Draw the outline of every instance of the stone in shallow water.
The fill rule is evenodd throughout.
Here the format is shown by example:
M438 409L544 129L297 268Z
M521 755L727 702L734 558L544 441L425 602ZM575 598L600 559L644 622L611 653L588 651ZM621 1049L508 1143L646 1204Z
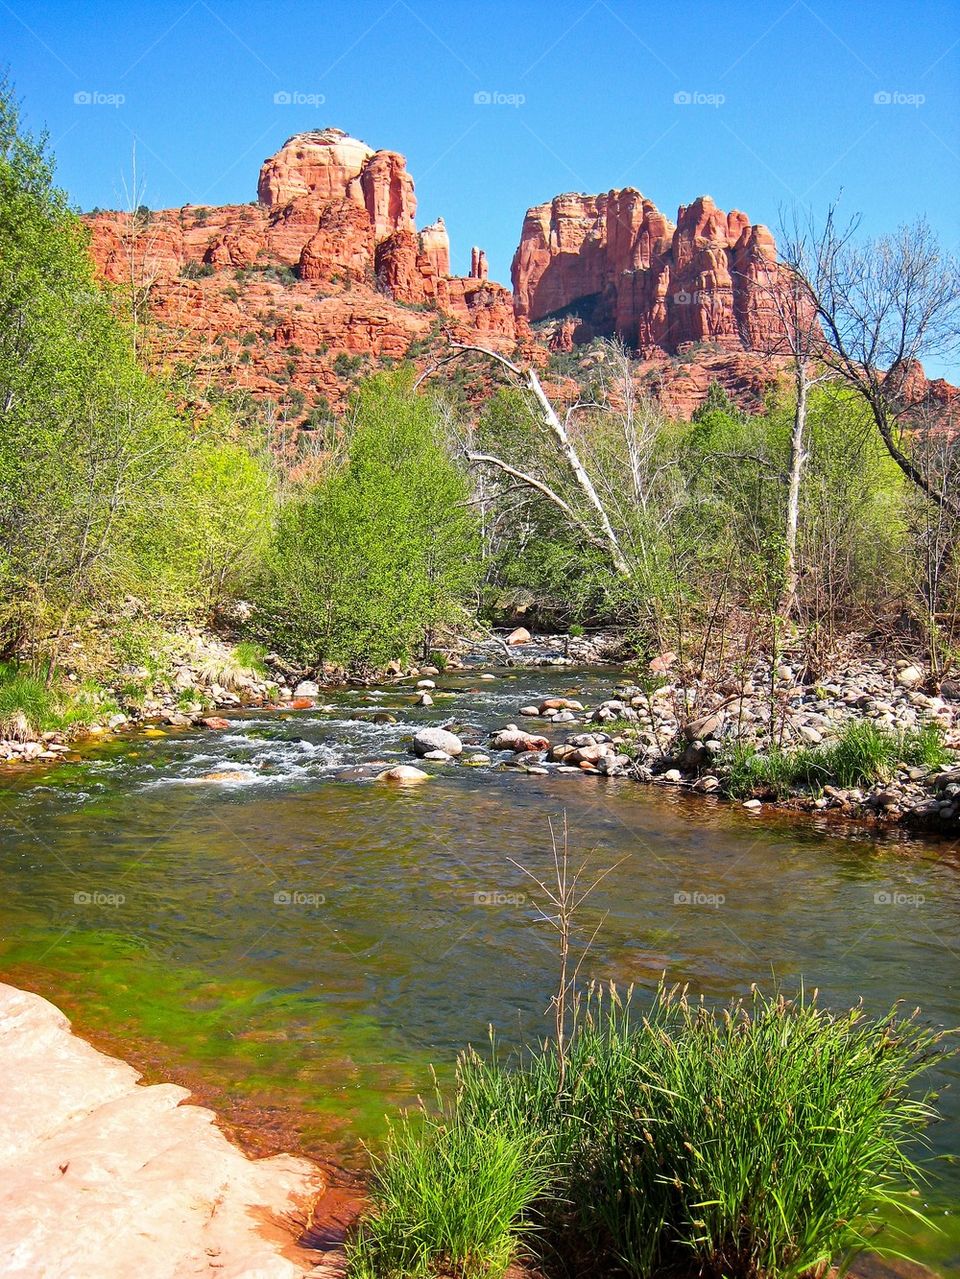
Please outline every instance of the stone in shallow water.
M427 757L433 757L429 752L439 751L448 756L455 756L460 755L463 749L463 745L459 737L447 730L436 727L426 727L418 730L414 735L413 742L414 752L422 758Z
M424 771L411 765L397 765L379 774L375 780L398 784L413 784L428 780L430 775Z

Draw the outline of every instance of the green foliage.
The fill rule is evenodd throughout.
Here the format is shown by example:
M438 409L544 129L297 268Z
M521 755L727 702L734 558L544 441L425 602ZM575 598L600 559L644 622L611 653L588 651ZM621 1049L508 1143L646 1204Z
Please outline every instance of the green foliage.
M240 667L251 671L258 675L263 676L267 675L266 656L266 651L263 646L251 641L241 641L234 646L234 656L237 663Z
M422 1115L419 1123L405 1116L391 1126L384 1153L374 1161L371 1214L367 1216L349 1247L350 1273L358 1279L398 1279L455 1274L466 1279L501 1276L513 1258L531 1204L546 1190L551 1174L543 1166L539 1137L495 1121L481 1126L456 1109L440 1118Z
M547 1044L512 1064L467 1053L459 1064L456 1096L441 1119L403 1130L403 1139L390 1146L378 1171L378 1192L360 1238L398 1241L395 1252L361 1251L354 1275L390 1275L404 1238L415 1239L417 1264L448 1262L439 1212L416 1213L418 1194L430 1195L420 1176L444 1151L450 1157L489 1134L506 1134L539 1159L524 1180L530 1186L538 1170L544 1189L536 1203L517 1205L512 1224L526 1246L544 1259L577 1260L583 1273L619 1273L641 1279L661 1274L697 1273L747 1279L763 1274L788 1279L822 1271L866 1246L892 1207L906 1208L922 1174L905 1152L934 1116L929 1096L914 1097L913 1083L931 1063L946 1056L941 1037L897 1013L873 1020L859 1008L833 1015L805 996L767 999L760 994L717 1010L662 988L651 1007L641 1012L611 993L594 993L574 1037L562 1087L556 1046ZM469 1222L474 1195L484 1195L482 1178L437 1178L445 1190L442 1219Z
M333 362L333 370L339 377L350 377L357 373L364 363L364 356L360 354L352 356L345 352L340 352Z
M412 391L409 372L382 374L364 383L357 397L345 464L320 485L308 489L281 512L269 573L261 591L260 624L269 642L314 666L324 659L349 668L379 667L409 654L417 643L429 646L434 627L453 619L476 585L479 551L475 518L466 503L469 495L466 479L450 456L435 408L427 398Z
M124 298L99 286L86 250L86 232L55 183L45 145L23 132L13 95L6 85L0 86L0 600L0 652L14 653L26 647L48 653L55 665L65 631L84 612L108 611L129 594L156 610L199 616L216 609L228 595L244 587L270 534L272 494L265 468L238 445L227 442L233 425L223 409L215 411L204 430L189 426L172 406L188 396L148 375L138 364L133 329L125 316Z
M63 731L77 725L87 724L117 710L116 702L94 682L86 681L73 684L63 681L51 682L48 672L36 673L20 665L3 662L0 666L0 737L23 740L49 731Z
M940 768L952 760L952 753L945 747L943 729L933 720L913 729L894 731L864 719L853 719L847 724L833 743L792 751L774 747L763 752L749 743L735 743L720 761L728 792L739 799L760 791L782 798L799 788L818 790L828 784L849 788L874 785L890 781L898 765Z

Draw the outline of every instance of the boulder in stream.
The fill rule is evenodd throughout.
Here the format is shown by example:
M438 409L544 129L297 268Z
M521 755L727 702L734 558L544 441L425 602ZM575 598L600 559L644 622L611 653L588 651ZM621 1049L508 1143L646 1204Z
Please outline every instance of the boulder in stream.
M459 737L447 730L436 727L426 727L417 730L413 738L413 749L416 755L422 758L434 751L440 751L449 756L457 756L462 753L463 745Z

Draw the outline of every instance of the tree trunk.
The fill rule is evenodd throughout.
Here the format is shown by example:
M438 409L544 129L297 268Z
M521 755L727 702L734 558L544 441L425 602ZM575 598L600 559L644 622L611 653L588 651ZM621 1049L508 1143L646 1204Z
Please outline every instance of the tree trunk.
M797 552L800 494L803 471L807 458L805 446L808 391L808 381L805 369L798 360L796 380L797 398L790 447L785 538L785 576L781 608L782 618L787 619L795 608L798 580Z

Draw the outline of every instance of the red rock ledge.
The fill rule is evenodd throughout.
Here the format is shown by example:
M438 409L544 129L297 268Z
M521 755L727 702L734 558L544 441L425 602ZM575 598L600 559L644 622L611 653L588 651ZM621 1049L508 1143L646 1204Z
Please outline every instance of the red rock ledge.
M189 1091L173 1084L141 1086L139 1073L127 1064L100 1052L74 1034L65 1015L41 997L0 982L0 1274L28 1279L171 1279L215 1275L222 1279L298 1279L331 1274L321 1254L297 1243L325 1186L321 1171L309 1161L285 1155L253 1161L238 1150L215 1125L213 1112L185 1102Z

